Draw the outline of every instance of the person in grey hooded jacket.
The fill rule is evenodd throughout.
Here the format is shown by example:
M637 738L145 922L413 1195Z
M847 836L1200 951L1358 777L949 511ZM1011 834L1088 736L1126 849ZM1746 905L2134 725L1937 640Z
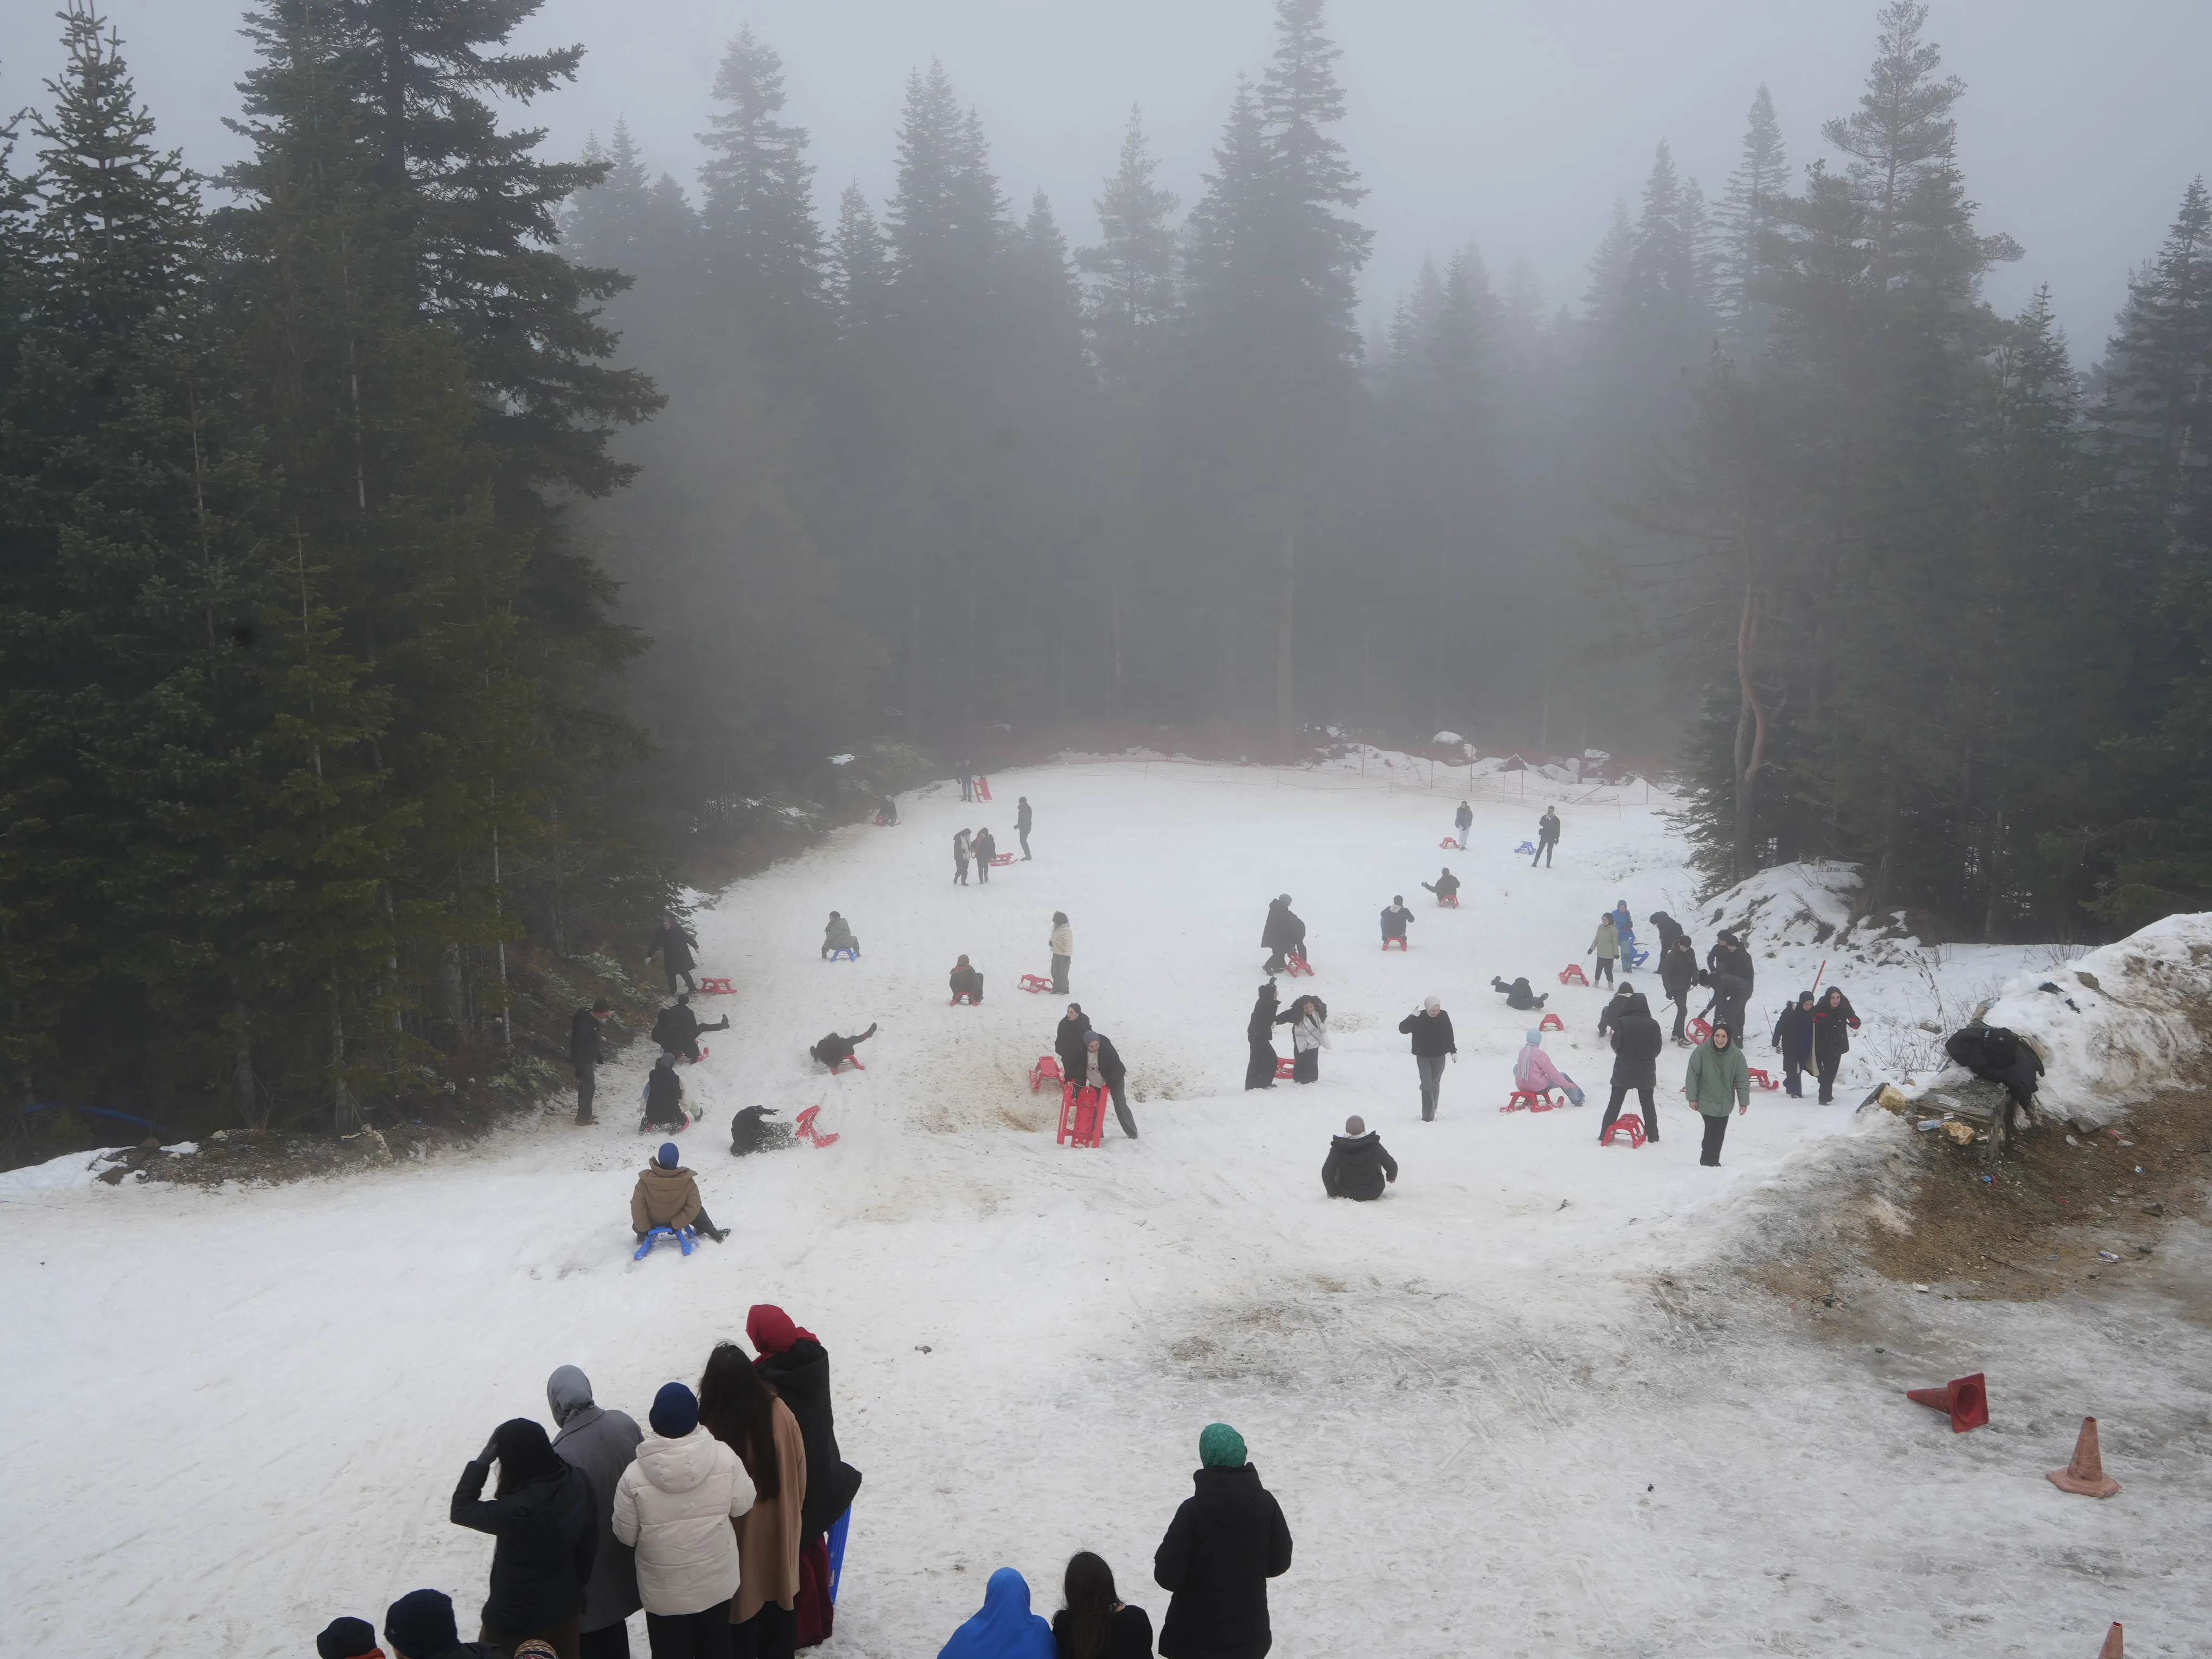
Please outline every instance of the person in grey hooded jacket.
M568 1463L583 1470L591 1480L599 1540L580 1628L580 1659L629 1659L626 1620L641 1606L635 1577L635 1552L615 1539L611 1517L616 1486L634 1459L643 1434L629 1414L597 1406L587 1376L574 1365L563 1364L552 1372L547 1385L548 1405L559 1430L552 1443L555 1451Z

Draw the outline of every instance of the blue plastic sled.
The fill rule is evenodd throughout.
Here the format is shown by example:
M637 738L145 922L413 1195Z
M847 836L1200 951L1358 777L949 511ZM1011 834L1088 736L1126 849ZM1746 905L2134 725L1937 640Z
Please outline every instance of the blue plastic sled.
M1534 844L1525 840L1515 848L1515 855L1524 854L1534 855L1538 850Z
M1626 965L1631 970L1640 969L1649 959L1650 952L1648 949L1640 949L1632 951L1626 962Z
M858 955L857 949L839 949L831 951L828 961L835 962L841 959L857 961Z
M830 1527L825 1537L829 1562L828 1595L832 1606L836 1606L851 1515L849 1505Z
M688 1225L678 1233L665 1226L657 1226L649 1230L634 1254L634 1261L641 1261L650 1252L659 1237L665 1237L673 1238L679 1243L682 1254L688 1257L693 1251L695 1245L695 1229Z

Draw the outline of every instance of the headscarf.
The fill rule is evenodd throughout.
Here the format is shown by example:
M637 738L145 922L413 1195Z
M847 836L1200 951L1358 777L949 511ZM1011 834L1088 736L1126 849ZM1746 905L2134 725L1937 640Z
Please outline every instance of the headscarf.
M1002 1566L990 1576L982 1607L959 1627L940 1651L938 1659L1056 1659L1057 1648L1048 1622L1030 1610L1030 1591L1023 1576L1015 1569Z
M1217 1422L1206 1426L1200 1436L1200 1453L1202 1468L1242 1468L1245 1466L1248 1454L1246 1444L1241 1434L1228 1424Z
M1543 1034L1540 1029L1533 1029L1525 1033L1525 1042L1528 1046L1541 1048Z
M510 1491L530 1483L561 1474L566 1468L565 1462L553 1449L543 1426L533 1419L519 1418L504 1421L494 1433L494 1443L501 1474L501 1487Z
M592 1407L594 1403L592 1386L586 1374L574 1364L564 1364L554 1370L548 1380L547 1393L549 1407L557 1425L566 1427L571 1418Z
M763 1359L784 1352L798 1340L820 1341L811 1332L798 1327L783 1310L772 1304L755 1304L749 1311L745 1326L746 1334Z

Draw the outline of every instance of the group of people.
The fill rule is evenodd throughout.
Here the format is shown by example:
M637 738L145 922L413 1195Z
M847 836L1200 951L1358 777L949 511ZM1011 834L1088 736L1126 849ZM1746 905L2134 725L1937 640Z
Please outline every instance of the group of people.
M1326 1002L1316 993L1302 993L1285 1008L1280 1006L1275 981L1272 977L1260 987L1248 1024L1249 1057L1245 1091L1275 1087L1280 1059L1274 1046L1274 1026L1289 1024L1293 1054L1292 1080L1304 1085L1318 1081L1320 1050L1330 1046Z
M988 884L989 870L999 854L995 837L987 827L980 827L972 830L963 828L956 831L953 840L954 884L967 885L969 868L973 864L978 882ZM1028 838L1034 823L1033 810L1024 795L1018 802L1016 827L1023 861L1033 859ZM972 787L963 797L964 802L973 799Z
M495 1540L475 1641L463 1641L453 1598L434 1588L412 1590L386 1608L381 1634L394 1659L629 1659L628 1619L643 1610L653 1659L784 1659L830 1635L834 1621L830 1534L841 1530L862 1479L838 1450L826 1348L779 1308L760 1304L746 1317L752 1356L729 1341L714 1346L696 1387L672 1380L657 1392L643 1431L628 1413L597 1404L588 1376L574 1364L555 1370L545 1389L554 1435L532 1418L502 1422L463 1470L450 1502L449 1519ZM367 1620L336 1619L316 1640L320 1659L367 1659L385 1654Z
M1109 1037L1094 1029L1080 1004L1071 1000L1055 1030L1054 1046L1066 1086L1079 1091L1089 1087L1103 1088L1109 1095L1120 1127L1128 1139L1139 1139L1139 1132L1127 1101L1127 1066Z

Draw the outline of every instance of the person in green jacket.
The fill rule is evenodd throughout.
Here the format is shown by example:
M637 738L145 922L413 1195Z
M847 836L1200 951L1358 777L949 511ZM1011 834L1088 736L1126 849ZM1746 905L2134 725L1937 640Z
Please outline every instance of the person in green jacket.
M1621 952L1613 912L1605 912L1591 944L1585 954L1595 956L1595 969L1593 984L1610 982L1613 980L1615 964Z
M1692 1052L1686 1072L1685 1089L1691 1103L1704 1116L1704 1133L1700 1165L1717 1168L1732 1104L1740 1114L1748 1111L1750 1086L1747 1062L1726 1025L1715 1027L1708 1039Z

